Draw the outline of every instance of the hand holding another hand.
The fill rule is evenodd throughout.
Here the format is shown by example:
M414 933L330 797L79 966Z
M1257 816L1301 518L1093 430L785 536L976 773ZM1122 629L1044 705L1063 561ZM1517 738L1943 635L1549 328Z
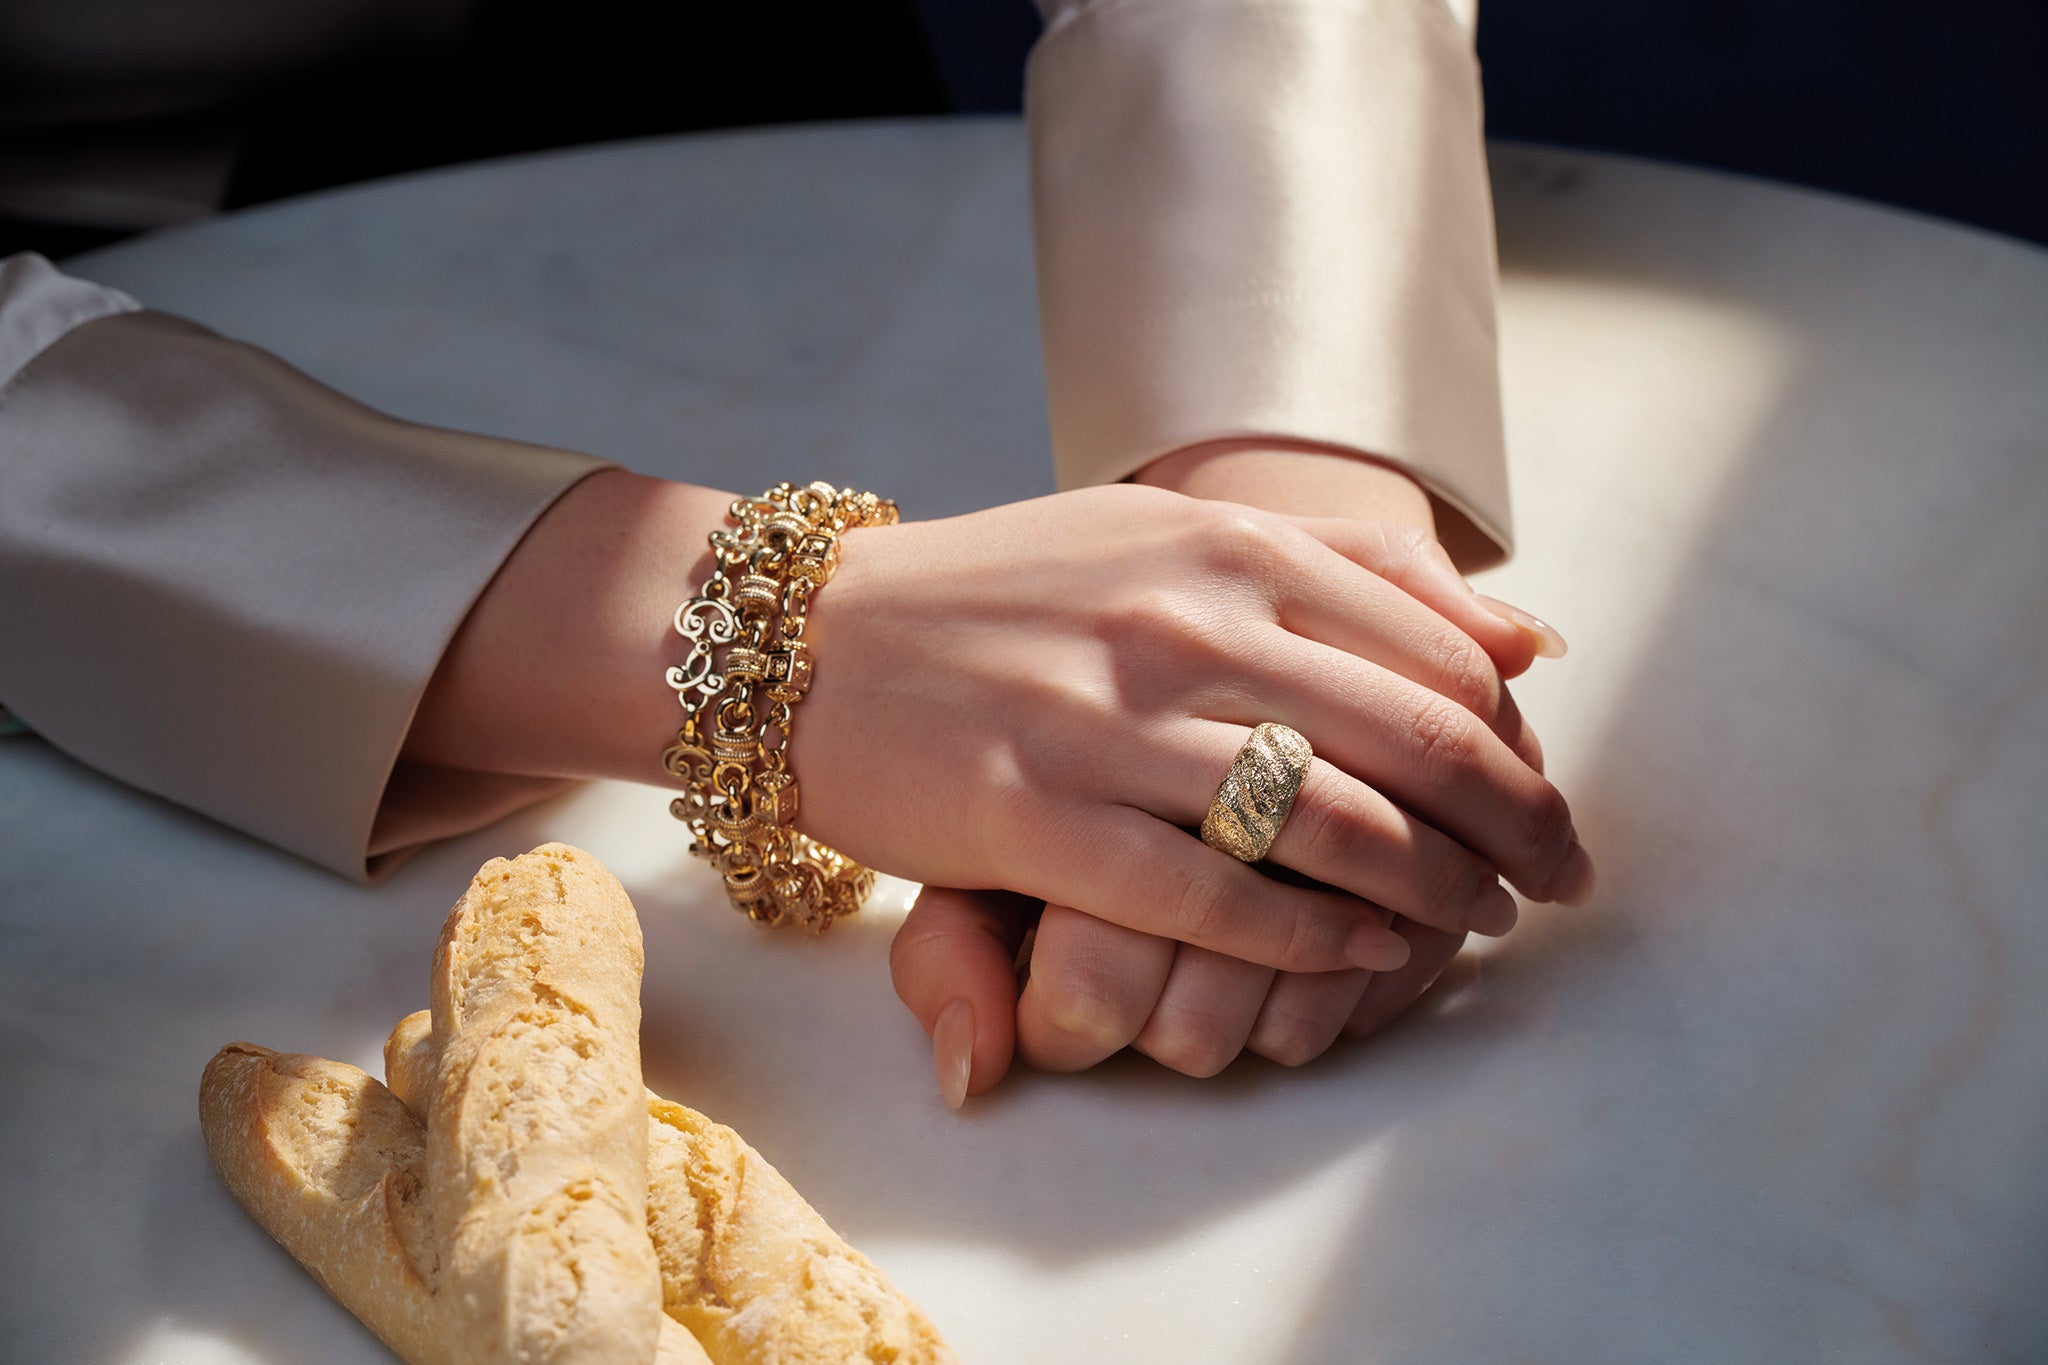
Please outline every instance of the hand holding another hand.
M1474 596L1428 533L1399 521L1291 517L1147 488L1083 489L966 517L851 534L845 566L812 620L822 668L801 731L791 762L804 777L806 830L867 863L929 883L893 954L899 990L935 1036L942 1072L950 1097L995 1083L1014 1048L1040 1067L1074 1070L1132 1043L1176 1069L1208 1075L1246 1046L1287 1062L1307 1061L1343 1031L1382 1023L1428 985L1470 930L1505 933L1516 912L1496 873L1536 899L1578 898L1591 881L1563 799L1541 776L1541 753L1501 682L1529 665L1541 641ZM1312 738L1318 756L1268 861L1299 876L1281 881L1208 848L1191 833L1251 725L1276 719ZM1029 983L1019 999L1010 961L1032 918L1039 918Z

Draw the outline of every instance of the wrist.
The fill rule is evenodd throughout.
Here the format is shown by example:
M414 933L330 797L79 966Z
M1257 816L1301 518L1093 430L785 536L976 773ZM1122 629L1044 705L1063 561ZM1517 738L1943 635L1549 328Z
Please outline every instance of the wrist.
M695 593L711 570L708 533L722 524L733 494L611 469L593 474L572 487L535 523L472 609L430 682L407 739L406 756L417 761L482 771L576 778L603 777L665 783L659 755L673 741L682 716L663 674L684 645L670 625L678 602Z
M1236 502L1289 516L1340 516L1413 525L1435 535L1436 526L1429 494L1405 470L1367 455L1312 443L1263 438L1204 442L1158 457L1131 475L1132 481L1165 488L1195 497Z

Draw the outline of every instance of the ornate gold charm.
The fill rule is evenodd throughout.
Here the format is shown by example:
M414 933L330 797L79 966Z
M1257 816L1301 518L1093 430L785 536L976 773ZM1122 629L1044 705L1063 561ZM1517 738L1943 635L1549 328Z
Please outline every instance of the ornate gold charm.
M728 510L734 528L713 531L714 568L698 596L686 600L676 613L675 629L694 644L685 662L666 671L686 716L676 740L662 755L662 767L684 785L669 810L692 831L691 853L706 857L720 874L733 904L755 920L772 925L803 921L815 934L859 908L875 884L873 872L795 830L799 787L786 762L796 703L808 692L815 669L803 637L811 591L830 580L839 566L839 535L849 528L893 524L899 515L893 501L815 481L800 488L783 482L757 498L736 498Z

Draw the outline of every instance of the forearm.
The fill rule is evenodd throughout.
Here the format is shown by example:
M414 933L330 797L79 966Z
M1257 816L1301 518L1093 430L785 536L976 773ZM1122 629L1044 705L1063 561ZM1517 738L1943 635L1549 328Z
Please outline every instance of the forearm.
M404 756L415 761L488 772L664 781L659 755L673 740L682 716L662 674L682 656L671 624L677 603L695 592L711 571L707 534L720 525L735 494L611 469L593 474L573 487L532 527L473 608L436 670L408 735Z

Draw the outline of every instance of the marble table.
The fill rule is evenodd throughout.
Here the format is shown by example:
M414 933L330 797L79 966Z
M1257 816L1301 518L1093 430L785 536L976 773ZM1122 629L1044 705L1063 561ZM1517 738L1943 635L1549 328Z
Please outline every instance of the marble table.
M722 906L652 790L599 785L431 851L374 890L357 887L96 776L29 738L0 743L0 1357L27 1362L358 1362L387 1357L229 1201L205 1161L193 1110L200 1065L236 1038L374 1065L388 1025L424 1001L428 953L443 912L480 860L554 837L592 848L629 884L647 924L646 1052L652 1083L737 1126L920 1301L970 1362L1960 1361L2048 1359L2048 694L2048 255L1992 236L1814 194L1621 159L1498 146L1493 159L1504 265L1504 362L1522 549L1485 587L1557 620L1574 649L1517 685L1605 874L1593 909L1537 908L1398 1030L1297 1072L1248 1061L1205 1083L1127 1058L1075 1079L1023 1074L955 1117L936 1096L923 1035L890 994L884 952L909 887L818 943L757 933ZM593 449L644 469L737 488L794 468L897 492L913 517L944 514L1048 489L1020 127L982 120L814 128L653 141L479 166L308 198L96 253L74 268L275 350L347 392L411 418Z

